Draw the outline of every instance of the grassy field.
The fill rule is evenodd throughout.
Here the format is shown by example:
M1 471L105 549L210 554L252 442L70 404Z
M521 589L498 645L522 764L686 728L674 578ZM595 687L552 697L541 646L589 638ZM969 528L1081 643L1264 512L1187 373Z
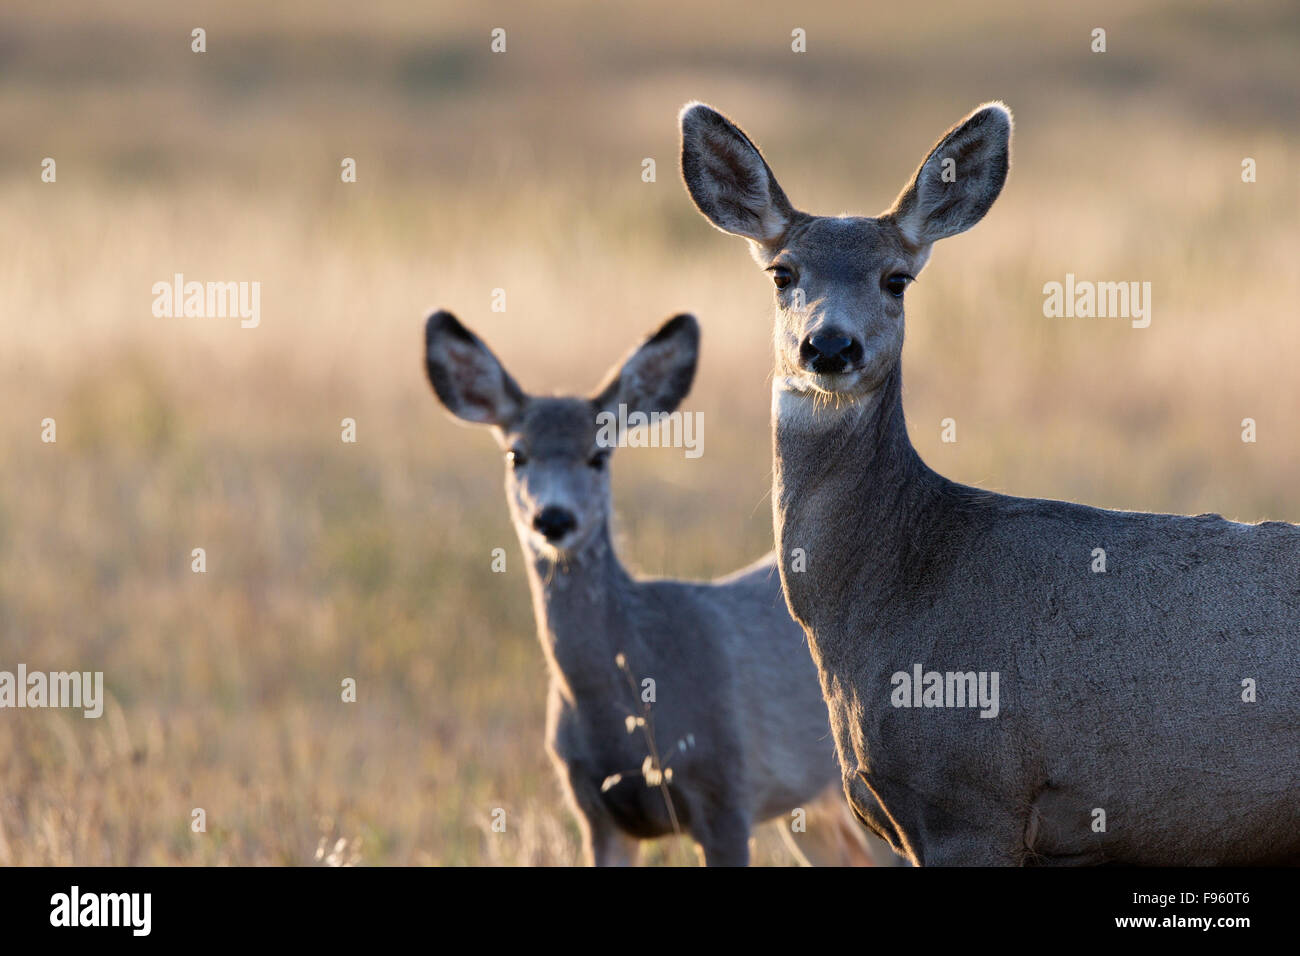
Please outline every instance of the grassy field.
M430 307L447 306L482 334L530 391L587 391L639 335L676 310L695 311L704 327L702 366L688 407L705 413L705 454L626 449L614 461L620 553L640 573L712 577L768 551L770 291L738 241L718 234L696 214L676 175L676 109L698 97L733 115L763 146L794 204L815 212L874 214L887 206L936 136L978 102L1001 97L1016 111L1014 165L1005 194L976 231L942 244L909 297L905 395L914 444L939 472L992 489L1125 508L1300 520L1298 186L1300 16L1292 3L925 4L898 14L815 0L774 15L750 3L550 4L498 10L440 4L94 4L86 0L0 11L0 443L0 669L103 670L109 701L100 721L61 711L0 711L0 864L574 864L578 837L541 746L546 677L493 441L442 416L423 377L421 323ZM1043 317L1042 285L1065 277L1152 283L1153 323ZM261 282L261 322L153 317L151 285L179 272L192 279ZM756 861L784 865L793 859L770 830L760 835ZM666 844L651 862L694 862L686 846ZM509 573L490 573L494 547L508 549ZM507 29L507 53L489 52L491 28ZM1108 52L1089 52L1092 28L1106 28ZM358 182L340 183L342 158L356 158ZM207 29L207 53L190 52L190 30ZM790 52L793 28L807 30L808 53ZM358 442L341 442L341 419L356 419ZM1258 182L1242 183L1242 158L1257 160ZM42 158L57 160L57 182L41 182ZM41 442L42 419L57 420L57 443ZM946 417L957 419L957 443L939 440ZM339 699L345 677L357 680L357 703ZM207 550L207 573L190 572L196 547ZM507 832L491 832L493 809L507 810ZM191 832L192 809L206 810L207 832ZM507 312L489 310L495 288L507 290ZM1257 420L1258 442L1241 442L1246 417ZM642 182L642 159L656 159L656 182Z

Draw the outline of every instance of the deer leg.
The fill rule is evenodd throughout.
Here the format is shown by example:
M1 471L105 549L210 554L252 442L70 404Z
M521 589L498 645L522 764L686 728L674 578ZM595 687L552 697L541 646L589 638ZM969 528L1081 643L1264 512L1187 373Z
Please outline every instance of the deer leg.
M709 818L706 831L695 835L706 866L747 866L749 862L749 846L750 830L749 821L739 813L727 812Z
M591 826L589 839L588 854L594 866L601 867L614 867L635 866L639 860L640 850L640 840L621 831L609 821L605 820Z

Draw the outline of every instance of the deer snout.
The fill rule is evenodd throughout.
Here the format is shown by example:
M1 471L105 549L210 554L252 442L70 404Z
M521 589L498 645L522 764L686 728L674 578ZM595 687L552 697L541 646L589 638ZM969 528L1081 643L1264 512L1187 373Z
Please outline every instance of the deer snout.
M545 537L548 542L554 542L561 539L575 528L577 523L576 518L573 513L564 508L552 505L545 507L534 516L533 523L534 529Z
M800 347L800 361L804 368L815 373L838 373L860 362L863 355L863 347L856 339L844 333L834 330L819 330L806 337Z

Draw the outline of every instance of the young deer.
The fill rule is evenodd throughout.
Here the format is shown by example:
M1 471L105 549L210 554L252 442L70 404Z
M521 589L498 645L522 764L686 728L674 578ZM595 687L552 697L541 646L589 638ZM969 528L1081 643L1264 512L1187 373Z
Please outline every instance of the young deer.
M1141 864L1238 864L1300 859L1300 528L1287 523L1238 524L1210 514L1193 517L1107 511L1060 501L1013 498L957 484L929 470L909 443L901 401L904 290L927 262L934 242L973 227L998 197L1009 169L1010 113L995 102L974 111L941 137L889 211L875 218L813 216L794 209L751 139L715 110L693 103L681 112L683 177L698 208L716 227L749 240L752 255L775 282L774 511L778 552L806 549L806 573L781 572L789 607L806 631L829 709L846 791L855 810L870 827L916 864L1118 863ZM922 668L943 673L999 672L1002 704L995 720L958 708L926 674L924 697L913 701L909 677Z
M699 331L693 316L677 315L641 344L591 397L534 397L525 394L481 340L449 313L439 311L425 325L428 380L448 412L466 422L489 425L507 456L506 496L526 560L539 636L551 673L546 745L577 814L589 861L601 866L635 863L639 841L683 831L693 836L708 865L747 864L751 827L764 820L807 806L810 826L791 847L821 862L847 863L862 859L866 835L849 814L841 793L826 709L801 633L785 608L773 555L716 583L633 579L623 567L611 546L609 447L603 447L597 414L618 409L671 414L688 392L696 369ZM643 711L641 680L653 678L658 703ZM894 857L880 844L882 863Z

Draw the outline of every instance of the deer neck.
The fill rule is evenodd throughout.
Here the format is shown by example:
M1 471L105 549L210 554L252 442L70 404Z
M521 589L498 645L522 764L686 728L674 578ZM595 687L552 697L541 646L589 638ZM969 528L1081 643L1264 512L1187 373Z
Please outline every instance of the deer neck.
M910 558L909 543L916 541L921 526L933 522L932 509L944 480L925 466L909 441L902 408L900 367L896 364L881 387L854 402L818 404L809 396L785 390L780 380L774 384L773 405L774 457L774 523L786 588L796 619L815 630L821 613L854 605L871 614L871 604L882 606L905 580ZM803 549L804 573L800 571L795 549Z
M615 663L616 655L630 651L625 646L632 635L630 606L634 583L615 555L607 523L578 550L556 560L535 548L526 537L523 542L540 642L552 674L569 700L581 698L610 698L611 693L626 693L626 678Z

